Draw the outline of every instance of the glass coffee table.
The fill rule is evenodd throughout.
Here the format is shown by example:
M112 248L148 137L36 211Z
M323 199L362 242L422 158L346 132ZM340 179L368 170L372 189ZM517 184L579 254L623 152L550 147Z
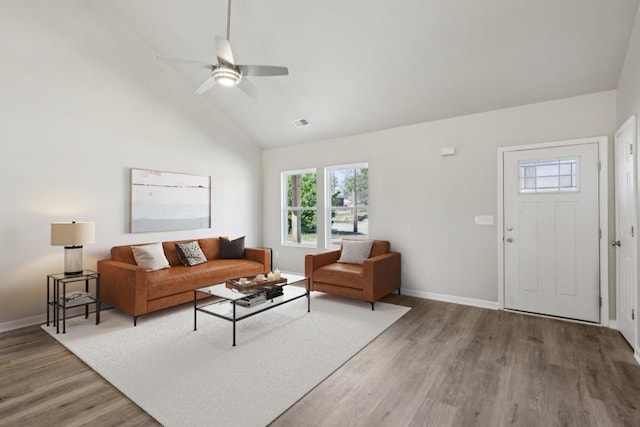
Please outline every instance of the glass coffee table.
M307 298L307 312L310 312L310 281L308 277L291 274L283 274L282 278L287 279L287 283L281 283L283 294L272 299L267 299L263 302L248 307L241 304L247 297L261 292L261 288L255 288L250 291L243 292L227 287L226 282L210 286L194 289L194 331L197 331L197 313L201 312L232 322L233 326L233 346L236 346L236 322L266 311L286 303L305 297ZM202 296L218 297L218 300L212 302ZM305 287L290 285L301 285Z

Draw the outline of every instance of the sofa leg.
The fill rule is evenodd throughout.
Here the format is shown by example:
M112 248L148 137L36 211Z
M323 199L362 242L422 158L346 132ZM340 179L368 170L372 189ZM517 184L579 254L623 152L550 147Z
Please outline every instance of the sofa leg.
M375 302L370 302L371 306L371 310L374 311L374 306Z

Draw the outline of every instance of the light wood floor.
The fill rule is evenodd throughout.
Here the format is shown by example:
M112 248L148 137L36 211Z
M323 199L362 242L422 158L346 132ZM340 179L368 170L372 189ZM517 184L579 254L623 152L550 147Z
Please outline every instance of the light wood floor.
M640 366L634 361L631 349L617 332L606 328L400 296L388 296L385 301L414 307L410 312L273 422L273 426L495 426L505 425L534 426L640 426ZM158 423L37 326L0 334L0 425L21 426L59 425L152 426Z

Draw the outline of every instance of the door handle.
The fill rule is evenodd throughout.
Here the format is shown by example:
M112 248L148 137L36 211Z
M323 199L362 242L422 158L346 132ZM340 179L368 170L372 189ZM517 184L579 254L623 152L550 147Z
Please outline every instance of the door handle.
M611 245L615 247L616 246L620 247L621 245L621 244L620 240L616 240L618 241L613 241L612 240Z
M513 238L511 237L509 237L505 240L510 243L513 242Z

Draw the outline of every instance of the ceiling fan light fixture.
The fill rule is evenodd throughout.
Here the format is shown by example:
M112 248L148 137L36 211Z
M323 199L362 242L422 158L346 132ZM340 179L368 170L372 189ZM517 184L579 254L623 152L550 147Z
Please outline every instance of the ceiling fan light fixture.
M241 73L237 70L231 67L223 66L219 66L213 70L212 75L217 84L227 87L237 86L241 79Z

